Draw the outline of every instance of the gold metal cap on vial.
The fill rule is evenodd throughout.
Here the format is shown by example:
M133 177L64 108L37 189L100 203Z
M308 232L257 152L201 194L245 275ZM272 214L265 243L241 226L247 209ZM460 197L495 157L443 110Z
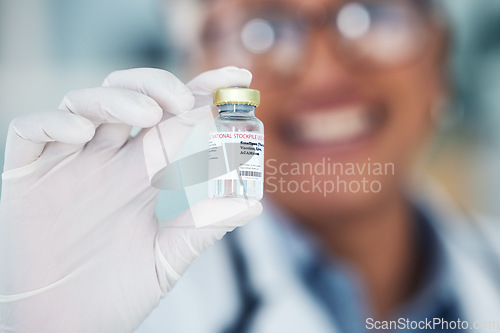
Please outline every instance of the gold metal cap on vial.
M222 88L215 91L213 95L213 101L214 105L235 104L245 104L255 106L259 106L260 102L260 91L258 90L246 88Z

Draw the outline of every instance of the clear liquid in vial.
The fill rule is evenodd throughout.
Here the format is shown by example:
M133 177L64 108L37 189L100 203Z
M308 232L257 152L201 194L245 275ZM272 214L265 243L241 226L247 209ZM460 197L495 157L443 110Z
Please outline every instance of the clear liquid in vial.
M264 174L264 128L262 122L254 116L254 106L248 105L219 105L220 112L215 121L217 132L210 134L209 165L209 198L227 198L236 197L260 200L263 196Z

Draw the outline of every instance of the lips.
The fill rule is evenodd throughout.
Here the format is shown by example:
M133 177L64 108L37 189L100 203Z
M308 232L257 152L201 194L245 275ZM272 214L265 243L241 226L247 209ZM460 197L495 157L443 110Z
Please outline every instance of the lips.
M363 103L351 103L343 105L325 105L318 107L300 110L288 115L287 120L282 123L281 133L286 141L294 146L311 148L318 147L333 149L348 148L354 144L366 141L380 131L387 118L385 110L381 105L376 106Z

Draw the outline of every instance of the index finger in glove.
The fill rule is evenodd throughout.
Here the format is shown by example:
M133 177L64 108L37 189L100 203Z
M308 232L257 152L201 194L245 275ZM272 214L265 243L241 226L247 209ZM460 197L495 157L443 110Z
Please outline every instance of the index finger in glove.
M95 136L90 145L97 147L107 146L109 148L119 148L129 139L132 126L143 128L151 127L157 124L161 119L163 115L161 107L150 97L140 93L131 90L108 87L98 87L72 91L65 96L60 107L73 113L81 115L95 123L98 128Z
M164 111L175 115L180 114L193 108L194 98L190 91L176 76L169 72L164 70L153 68L134 68L136 69L122 70L112 72L104 81L102 86L120 88L135 91L141 93L150 97L156 101Z
M59 108L67 110L72 113L81 115L95 123L97 125L109 123L114 124L126 124L131 126L146 127L151 127L157 124L160 120L162 116L162 111L158 104L151 98L142 94L129 90L106 87L97 87L71 91L65 96Z

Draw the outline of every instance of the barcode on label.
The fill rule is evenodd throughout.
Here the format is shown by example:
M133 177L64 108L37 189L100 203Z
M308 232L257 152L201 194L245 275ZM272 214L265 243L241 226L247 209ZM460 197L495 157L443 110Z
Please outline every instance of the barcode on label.
M261 177L262 173L263 172L251 171L240 171L240 176L258 177Z

